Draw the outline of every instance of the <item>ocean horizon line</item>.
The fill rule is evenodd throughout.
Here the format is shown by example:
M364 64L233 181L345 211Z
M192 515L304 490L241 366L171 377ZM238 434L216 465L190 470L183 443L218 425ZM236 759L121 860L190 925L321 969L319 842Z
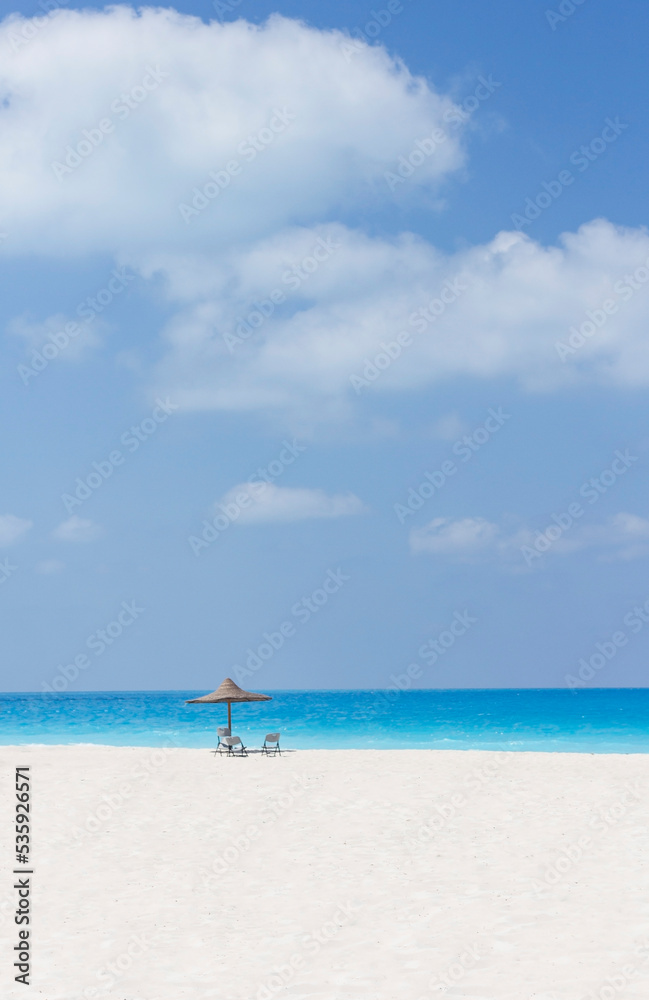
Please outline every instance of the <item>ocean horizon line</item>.
M268 692L282 694L295 693L371 693L385 691L398 692L402 694L410 694L424 692L442 693L447 692L560 692L573 695L600 692L631 691L649 691L649 686L592 686L571 689L566 686L484 687L416 687L400 688L392 685L385 687L366 687L334 688L320 687L298 688L264 688ZM188 688L121 688L85 689L73 691L26 691L0 690L0 695L27 695L70 696L92 694L192 694L205 690L205 687L190 687Z

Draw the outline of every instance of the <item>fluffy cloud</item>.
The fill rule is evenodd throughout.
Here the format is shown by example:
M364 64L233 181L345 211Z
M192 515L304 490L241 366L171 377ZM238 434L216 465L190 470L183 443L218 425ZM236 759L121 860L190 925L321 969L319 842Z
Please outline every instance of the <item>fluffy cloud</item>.
M406 234L391 240L373 238L339 225L288 230L224 259L150 257L139 264L145 276L161 275L178 311L163 333L169 349L157 372L157 391L172 392L188 409L301 410L326 416L349 412L364 396L426 388L446 379L511 377L529 390L546 390L586 380L619 385L649 385L649 342L645 336L649 313L649 237L645 231L620 228L600 219L562 236L558 246L545 247L520 233L501 233L487 245L444 256L421 238Z
M58 525L54 530L52 534L55 539L59 541L78 543L83 543L93 541L102 535L102 529L92 521L88 519L82 519L77 515L73 515L72 517Z
M63 11L37 28L15 15L0 24L0 46L6 54L0 69L0 226L9 235L0 245L1 254L106 252L138 273L166 298L172 314L162 331L164 350L150 383L152 394L169 393L188 410L264 411L287 423L347 419L370 396L430 389L444 380L510 378L532 392L586 381L621 386L649 385L649 235L596 219L548 248L520 233L499 233L490 243L448 254L411 233L375 238L335 221L363 204L376 210L399 192L423 203L464 160L459 128L453 126L454 104L377 46L358 45L351 59L344 54L344 35L277 16L260 26L241 21L208 24L173 11L119 6L103 11ZM391 192L384 175L437 127L443 136L397 192ZM90 154L64 173L54 168L82 141ZM29 341L49 335L47 322L15 328Z
M555 520L541 532L522 527L514 531L506 531L500 526L481 518L468 518L456 520L437 518L420 528L412 530L409 536L411 551L456 559L465 562L472 562L480 558L495 559L510 566L517 565L531 567L540 563L546 554L564 556L587 549L599 550L600 558L629 560L649 555L649 520L626 512L620 512L603 524L581 525L565 514Z
M32 526L32 522L28 520L20 518L11 514L0 515L0 546L8 546L19 540Z
M127 249L225 247L260 237L294 223L308 223L330 215L332 211L392 197L384 176L419 141L441 126L445 137L415 170L407 188L431 187L464 162L457 128L449 122L456 106L377 46L359 45L352 60L345 57L342 32L313 29L300 22L275 15L261 27L244 21L209 24L171 10L117 6L104 11L62 11L41 26L14 14L0 23L0 222L8 234L2 252L80 253L95 250L115 253ZM186 221L178 206L191 206L197 189L207 207ZM201 196L207 183L209 195L220 187L213 200Z
M233 505L239 512L236 517L237 523L249 523L287 522L317 518L332 518L353 515L364 512L366 508L360 499L352 494L328 496L323 490L302 488L281 487L268 483L245 483L236 486L225 495L215 507L215 513L221 514ZM242 497L247 497L247 502L242 503Z

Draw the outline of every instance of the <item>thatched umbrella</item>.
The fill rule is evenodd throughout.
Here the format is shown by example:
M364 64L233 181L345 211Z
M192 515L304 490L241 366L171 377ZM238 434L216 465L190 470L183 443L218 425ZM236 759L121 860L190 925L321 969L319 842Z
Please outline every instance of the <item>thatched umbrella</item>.
M199 698L187 701L186 704L202 703L209 704L228 702L228 727L231 732L231 702L248 702L272 700L271 696L263 694L248 692L242 689L234 682L230 678L226 678L218 688L213 692Z

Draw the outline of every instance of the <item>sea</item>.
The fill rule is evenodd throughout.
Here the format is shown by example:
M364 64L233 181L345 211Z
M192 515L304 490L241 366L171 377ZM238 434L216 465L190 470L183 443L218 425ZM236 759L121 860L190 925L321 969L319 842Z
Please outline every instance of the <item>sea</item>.
M280 731L282 749L417 749L490 750L597 753L649 753L649 689L635 689L409 690L349 690L271 691L272 701L232 704L232 732L251 748L259 747L267 733ZM0 745L48 744L207 748L215 747L217 726L227 725L227 704L185 704L188 699L202 695L202 691L112 691L108 692L24 693L0 693Z

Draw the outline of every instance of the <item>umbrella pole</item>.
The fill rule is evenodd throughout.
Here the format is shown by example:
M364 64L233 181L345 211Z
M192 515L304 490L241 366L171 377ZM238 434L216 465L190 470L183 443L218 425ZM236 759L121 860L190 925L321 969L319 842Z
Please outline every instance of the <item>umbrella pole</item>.
M231 733L231 702L228 701L227 706L228 704L228 727Z

